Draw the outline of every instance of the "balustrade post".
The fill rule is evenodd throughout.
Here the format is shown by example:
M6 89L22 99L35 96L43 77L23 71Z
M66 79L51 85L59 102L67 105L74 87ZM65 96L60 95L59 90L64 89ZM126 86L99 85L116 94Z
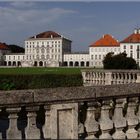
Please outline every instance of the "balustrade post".
M138 137L138 133L135 128L138 123L138 118L135 113L137 103L138 99L139 98L134 97L133 98L129 98L128 101L128 105L126 117L128 125L128 130L126 131L126 135L128 139L137 139Z
M105 85L111 85L112 77L112 72L106 72L105 75Z
M39 107L27 107L26 110L28 112L27 116L28 118L28 122L27 126L25 130L25 133L26 139L40 139L40 132L36 125L36 115L37 117L36 111L40 110L39 109Z
M125 139L126 137L124 132L122 131L124 127L125 129L126 125L126 120L123 116L123 112L124 102L126 102L126 99L116 99L116 105L115 106L113 119L114 125L116 130L114 134L113 135L113 139Z
M17 113L22 109L20 108L16 108L12 107L14 108L8 108L6 109L9 114L8 119L9 117L9 127L7 131L7 139L21 139L22 138L21 133L18 129L17 126L17 120L18 116Z
M110 132L113 128L113 123L109 116L109 111L111 108L110 104L110 100L106 100L102 102L101 112L101 116L99 121L100 123L100 128L102 132L102 133L99 138L102 139L112 139L112 135L111 137Z
M91 102L89 103L88 104L87 112L85 124L86 131L88 135L86 138L87 139L96 139L98 138L94 135L99 131L99 125L97 121L95 119L95 114L96 108L94 107L95 105L96 104Z
M51 134L50 129L51 131L50 126L50 106L46 106L44 107L46 111L45 114L45 123L43 127L44 138L47 139L51 139Z

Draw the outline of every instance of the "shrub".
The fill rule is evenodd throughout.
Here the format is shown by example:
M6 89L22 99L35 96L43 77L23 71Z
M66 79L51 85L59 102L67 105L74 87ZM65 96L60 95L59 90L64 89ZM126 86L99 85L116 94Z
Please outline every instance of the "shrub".
M60 74L62 75L52 74L42 74L24 75L17 75L13 74L11 75L0 75L0 90L4 90L21 89L28 89L45 88L61 87L78 86L82 86L82 76L80 74L68 75Z

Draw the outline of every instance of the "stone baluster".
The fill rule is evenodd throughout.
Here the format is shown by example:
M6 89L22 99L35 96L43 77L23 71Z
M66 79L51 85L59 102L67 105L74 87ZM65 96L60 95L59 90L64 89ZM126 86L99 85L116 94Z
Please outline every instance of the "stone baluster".
M97 73L95 71L94 75L95 73L95 86L97 83Z
M84 70L82 73L83 81L83 83L86 84L86 72Z
M50 106L46 106L44 107L46 111L45 114L45 123L43 127L44 138L46 139L50 139L51 138L51 134L50 129L51 131L50 126Z
M94 72L90 72L92 73L92 79L91 82L93 86L94 76Z
M97 85L99 85L99 71L97 74Z
M116 105L115 106L113 119L114 125L116 130L112 137L114 138L112 139L125 139L126 137L125 133L121 130L124 130L122 129L126 127L126 120L123 116L123 112L124 102L126 102L126 99L116 99Z
M137 74L133 73L133 83L136 83L136 75Z
M91 76L91 72L89 72L89 78L88 78L89 80L89 84L91 84L91 79L92 81Z
M17 126L17 121L18 115L17 114L20 110L22 108L16 108L12 107L14 108L8 108L6 109L9 114L8 119L9 117L9 127L7 131L7 139L21 139L22 138L21 133L18 129Z
M37 117L36 111L40 110L39 109L39 107L26 107L26 111L28 112L27 116L28 118L28 122L27 126L25 130L25 133L26 139L40 139L40 132L36 125L36 115Z
M129 78L130 80L130 76L128 72L127 74L127 83L131 83L130 82Z
M83 109L84 103L82 102L80 102L79 105L78 109L79 107L79 115L78 113L79 117L78 120L79 118L78 123L78 139L80 139L84 137L84 132L85 134L84 127L83 121L85 121L83 119L85 114L85 112L83 116ZM85 109L84 108L84 110L85 110Z
M98 138L94 135L99 131L99 125L97 121L95 119L95 114L96 108L94 106L95 103L89 102L91 103L88 103L87 113L86 117L85 126L88 137L87 135L86 139L96 139Z
M100 85L103 85L103 73L101 71L100 76Z
M115 73L116 81L115 79L115 84L117 84L118 79L118 75L119 74Z
M128 75L128 83L131 83L131 74L130 73L126 74Z
M117 80L117 84L120 84L120 76L118 72L117 74L117 78L118 76Z
M124 73L124 84L127 84L128 83L127 74L128 73Z
M138 137L138 133L135 128L138 123L138 118L135 113L136 108L137 104L136 103L138 100L138 98L132 97L134 98L129 98L128 101L128 105L126 117L128 125L128 130L126 131L126 135L128 139L137 139Z
M93 71L93 85L95 85L95 73Z
M2 139L2 133L0 133L0 139ZM1 108L0 111L1 113Z
M109 116L109 111L111 108L110 104L110 100L106 100L102 102L101 112L101 116L99 121L100 125L100 128L102 133L99 138L102 139L112 139L112 135L111 137L110 132L113 128L113 123Z
M122 72L121 74L121 84L125 83L124 82L124 77Z
M140 83L140 72L137 72L137 76L136 83Z
M139 126L137 132L138 130L138 136L140 140L140 101L139 99L138 106L138 110L137 115L139 122Z

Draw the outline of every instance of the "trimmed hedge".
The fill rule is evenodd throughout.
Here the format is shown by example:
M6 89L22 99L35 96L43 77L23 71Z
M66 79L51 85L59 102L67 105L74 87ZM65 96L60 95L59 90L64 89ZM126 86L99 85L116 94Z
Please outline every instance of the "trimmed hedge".
M28 75L15 75L11 74L13 75L0 75L0 90L8 90L17 89L15 90L22 89L33 89L46 88L63 87L78 86L82 86L83 82L82 81L82 76L77 74L71 75L67 75L61 74L63 75L51 74L42 74L36 75L38 74Z

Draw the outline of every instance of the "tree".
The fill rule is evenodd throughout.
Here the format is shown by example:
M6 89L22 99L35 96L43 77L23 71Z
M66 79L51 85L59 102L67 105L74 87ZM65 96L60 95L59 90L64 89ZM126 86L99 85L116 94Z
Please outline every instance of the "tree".
M25 49L17 45L8 45L8 47L11 51L13 53L24 53L25 51Z
M127 54L125 53L121 53L117 55L113 55L115 54L111 52L109 53L108 53L105 57L103 61L104 69L137 69L137 65L135 60L131 57L127 57Z

